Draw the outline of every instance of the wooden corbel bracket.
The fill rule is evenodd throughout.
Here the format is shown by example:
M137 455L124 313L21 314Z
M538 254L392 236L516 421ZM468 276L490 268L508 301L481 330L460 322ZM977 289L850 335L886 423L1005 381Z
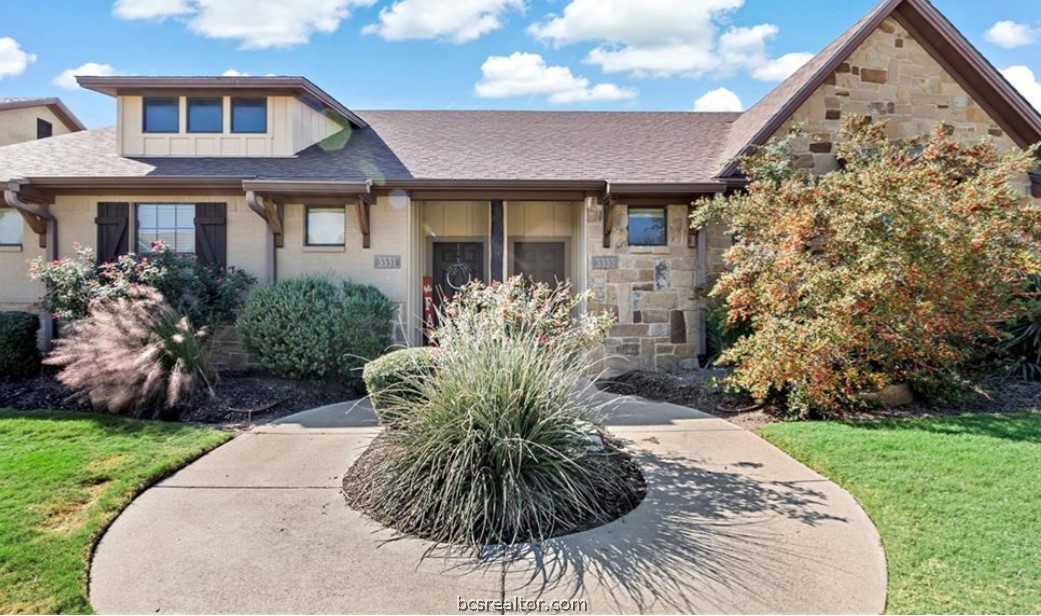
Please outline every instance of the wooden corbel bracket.
M277 201L262 197L251 190L246 192L246 201L251 210L263 219L273 233L275 247L284 247L284 205L281 201Z
M9 207L16 209L21 215L32 231L38 235L39 248L47 248L47 237L54 218L52 214L38 206L31 205L23 201L19 185L11 182L4 190L4 203Z
M371 242L371 229L370 208L375 202L375 197L371 194L364 193L359 195L356 204L356 208L359 226L363 237L363 248L370 248Z
M611 235L615 224L616 206L614 197L608 194L601 198L600 202L603 208L603 248L611 248Z

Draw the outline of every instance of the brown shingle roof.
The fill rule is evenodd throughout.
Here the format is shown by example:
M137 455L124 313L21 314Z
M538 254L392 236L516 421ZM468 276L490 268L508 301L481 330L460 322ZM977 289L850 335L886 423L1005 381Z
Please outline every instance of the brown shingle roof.
M345 145L336 137L290 158L126 158L116 155L115 128L111 127L0 148L0 178L55 177L233 176L270 179L389 180L412 179L459 180L602 180L621 183L691 183L711 181L726 132L737 113L433 111L357 111L370 127L351 131Z

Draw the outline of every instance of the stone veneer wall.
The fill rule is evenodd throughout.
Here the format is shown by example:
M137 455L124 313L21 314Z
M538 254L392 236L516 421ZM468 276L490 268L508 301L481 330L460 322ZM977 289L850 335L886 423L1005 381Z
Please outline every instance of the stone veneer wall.
M667 246L633 247L628 245L627 236L628 206L616 203L610 249L603 246L603 206L590 200L586 206L586 215L589 261L588 282L595 296L587 308L592 311L606 310L614 314L619 322L611 331L605 347L610 368L640 368L665 370L696 367L698 323L693 296L697 250L688 246L688 205L667 205Z
M988 114L901 24L891 18L883 22L794 114L778 133L782 135L797 127L802 127L808 134L796 144L799 166L822 173L834 170L837 165L833 146L839 135L843 115L858 114L886 121L889 137L896 139L928 134L941 121L955 128L955 135L967 141L977 141L984 138L994 139L1005 152L1017 146Z

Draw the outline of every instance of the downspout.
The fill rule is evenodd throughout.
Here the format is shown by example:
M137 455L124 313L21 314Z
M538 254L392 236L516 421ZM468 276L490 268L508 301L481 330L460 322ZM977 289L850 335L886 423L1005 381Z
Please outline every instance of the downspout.
M20 184L12 181L4 191L4 201L10 207L18 210L30 225L40 236L45 248L45 258L49 263L58 259L58 241L57 218L48 211L33 206L21 200L19 193ZM40 317L42 333L42 345L44 351L48 351L52 348L54 337L54 319L49 313L42 313ZM39 234L39 226L41 219L46 227L44 234Z
M246 190L246 202L249 208L260 217L264 222L266 230L265 252L266 272L267 282L274 284L277 280L277 251L275 239L275 232L270 223L267 210L262 201L262 199L254 190Z

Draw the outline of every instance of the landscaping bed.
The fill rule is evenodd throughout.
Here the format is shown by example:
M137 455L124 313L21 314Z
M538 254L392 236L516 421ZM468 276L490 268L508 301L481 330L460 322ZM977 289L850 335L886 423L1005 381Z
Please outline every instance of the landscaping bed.
M535 529L530 529L516 541L542 540L588 530L611 522L629 513L641 503L646 495L646 481L637 463L625 450L623 443L605 431L598 431L604 445L604 456L612 467L615 480L611 490L601 490L598 502L603 505L599 514L577 519L563 519L561 524L539 536ZM373 489L373 481L384 473L386 465L391 462L397 452L385 436L380 435L346 473L343 482L344 495L349 506L364 513L377 522L406 534L414 534L422 538L437 541L442 538L425 536L414 529L402 526L399 519L378 508L374 498L379 492Z
M237 426L271 421L301 411L361 397L365 393L343 385L280 378L260 373L227 373L220 376L214 387L214 396L200 394L193 404L181 410L179 421ZM25 410L44 408L79 411L92 411L89 400L76 396L50 373L37 378L12 382L0 382L0 407Z
M621 395L633 395L693 408L728 420L747 429L756 430L766 425L785 420L783 410L773 405L758 405L748 397L729 393L712 381L723 377L728 373L723 368L676 373L664 373L636 370L600 380L596 386L602 390ZM979 381L978 390L971 399L959 404L947 406L931 406L918 403L897 407L885 407L847 412L842 418L860 420L935 417L968 413L1002 413L1041 408L1041 382L986 376Z
M141 421L96 414L43 411L0 410L0 502L0 583L0 613L89 613L91 609L87 594L87 573L93 544L111 521L143 489L230 438L227 432L203 427Z

